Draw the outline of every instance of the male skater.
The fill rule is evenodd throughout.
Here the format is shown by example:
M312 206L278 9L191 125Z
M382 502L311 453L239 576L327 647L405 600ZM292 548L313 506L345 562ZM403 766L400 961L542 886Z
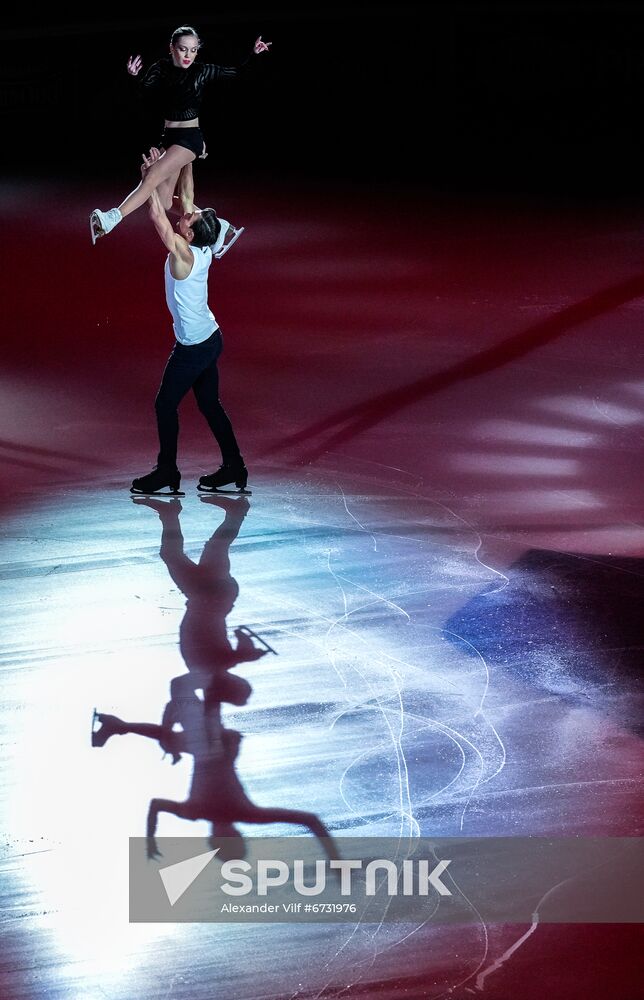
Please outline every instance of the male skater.
M181 476L177 466L178 404L192 387L199 408L205 417L221 451L222 465L215 473L200 478L199 487L211 490L233 483L240 489L245 489L248 475L230 421L219 400L217 362L222 350L222 336L214 316L208 305L208 273L213 257L221 257L242 232L218 217L212 208L200 210L195 207L192 165L188 163L180 172L176 205L182 215L174 230L156 190L149 198L149 215L162 241L169 251L165 264L166 301L172 317L176 343L166 365L155 403L160 448L155 470L132 481L131 492L139 494L159 493L167 488L174 494L179 492ZM152 148L149 157L143 157L142 174L161 156L159 149Z

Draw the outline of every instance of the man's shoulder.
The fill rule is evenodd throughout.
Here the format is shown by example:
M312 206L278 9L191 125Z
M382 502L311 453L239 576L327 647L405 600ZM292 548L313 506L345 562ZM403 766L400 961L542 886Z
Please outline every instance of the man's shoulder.
M188 244L193 254L195 260L204 265L204 272L207 273L207 270L212 262L213 258L212 250L211 246L197 247Z
M174 250L171 250L166 260L166 265L171 275L177 280L184 280L194 272L194 266L196 258L194 250L187 241L182 238L179 234L175 234L175 241Z

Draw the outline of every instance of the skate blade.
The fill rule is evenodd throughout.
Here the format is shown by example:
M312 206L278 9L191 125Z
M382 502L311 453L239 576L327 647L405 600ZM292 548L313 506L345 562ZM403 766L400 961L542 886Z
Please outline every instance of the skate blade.
M277 653L269 643L253 630L247 626L240 626L234 631L238 631L248 636L249 638L254 639L265 649L269 652L278 655Z
M95 736L101 726L96 724L99 723L99 714L94 706L91 724L90 735L90 742L93 747L95 744Z
M198 484L196 489L203 494L212 494L235 495L233 496L244 495L248 496L252 495L252 491L245 488L227 489L212 487L208 487Z
M105 233L101 226L99 221L94 212L90 216L90 230L92 242L92 246L96 244L97 240L105 235Z
M221 259L228 251L242 234L245 230L245 227L241 227L241 228L235 231L235 234L229 242L224 244L220 250L213 255L217 259Z
M185 497L185 492L181 491L140 491L130 486L130 493L132 497L136 496L149 497Z

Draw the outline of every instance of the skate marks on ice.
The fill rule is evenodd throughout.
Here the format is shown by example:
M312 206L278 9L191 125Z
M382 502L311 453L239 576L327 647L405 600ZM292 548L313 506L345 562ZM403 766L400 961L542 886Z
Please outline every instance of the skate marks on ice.
M504 766L505 753L501 737L484 711L490 676L486 662L473 645L427 620L427 597L445 591L450 601L460 585L479 588L485 579L508 581L504 575L483 563L479 556L481 539L441 504L432 527L434 536L445 527L449 543L460 550L446 565L444 550L439 560L431 554L437 540L427 539L422 528L413 537L394 526L386 509L392 498L350 497L339 483L335 498L329 483L322 514L300 496L291 509L307 562L326 569L330 580L317 579L305 609L289 602L288 609L298 621L309 621L319 636L309 638L333 669L346 701L329 716L329 729L340 748L345 727L358 728L364 750L343 754L348 758L337 779L344 815L333 823L335 829L396 835L403 841L431 831L462 831L469 802L478 786L494 779ZM425 957L435 949L422 933L424 926L399 928L381 923L355 925L329 958L324 990L341 980L345 990L376 973L378 961L395 960L396 949L421 937ZM466 976L474 976L485 960L487 931L483 923L474 934L482 939L473 949L481 956ZM325 488L318 480L313 488L318 502ZM473 581L471 562L479 566ZM461 536L453 536L456 523Z
M444 626L432 625L419 598L432 595L435 608L453 583L433 571L426 591L418 588L422 578L412 560L407 560L415 586L397 579L389 545L397 529L381 519L377 502L361 493L349 499L343 486L338 499L353 526L335 524L325 546L320 521L298 500L296 509L306 550L326 567L338 590L338 614L327 614L326 652L351 704L335 716L334 728L352 711L367 710L381 720L382 738L348 762L340 779L343 801L358 823L393 822L402 837L437 830L488 833L522 829L529 833L571 831L570 821L548 799L570 793L583 807L573 821L575 831L597 830L596 799L588 800L589 788L629 801L637 780L623 770L620 754L605 749L601 766L615 777L594 782L553 780L553 769L569 779L572 766L584 778L607 729L601 720L609 703L601 697L596 711L587 705L590 689L612 687L616 698L613 714L617 720L631 696L626 675L615 677L615 670L634 641L626 635L617 663L600 654L595 635L587 634L586 658L598 660L592 685L570 670L560 669L558 687L539 654L524 664L524 649L534 643L535 653L544 654L531 635L546 635L542 613L528 599L531 590L550 593L553 610L563 589L578 596L576 627L561 628L555 639L562 659L574 660L592 610L583 610L593 590L605 602L606 584L614 591L614 580L584 580L579 557L569 556L567 587L543 579L543 560L529 558L504 573L480 560L481 537L471 524L469 554L487 574L475 582L471 612L466 597L471 580L464 572L458 587L468 612L447 617ZM445 656L436 656L443 671L444 690L433 693L432 714L419 712L412 698L414 658L400 655L402 646L409 655L410 634L425 629L422 653L426 662L434 651L430 637L442 636L459 651L460 669L447 674ZM422 798L411 791L420 762L417 747L410 747L410 732L441 733L452 741L460 759L451 777ZM384 773L379 755L391 754L391 798L396 807L386 814L358 807L351 780L364 764L362 776ZM500 602L508 607L508 622L513 616L525 623L523 636L485 623ZM535 762L531 728L549 730L554 722L555 738ZM510 736L511 780L495 791L482 788L501 774L506 762L506 727ZM367 574L371 585L348 565L361 563L351 551L360 541L370 551ZM443 827L441 820L446 798L457 789L461 800L459 814ZM467 725L454 726L454 694L470 701ZM479 975L487 960L487 928L481 926L481 957L460 985ZM385 588L370 581L378 576L374 552L388 562ZM637 567L605 566L608 576L632 579ZM523 717L531 704L538 708L539 720L522 735ZM402 536L407 547L429 548L426 538L411 542L409 530ZM453 524L443 524L450 545L462 551L463 543L448 530ZM565 562L559 553L544 553L545 566ZM425 702L436 679L435 669L422 686ZM492 719L486 718L485 705L492 675ZM466 826L468 809L474 797L479 799L471 826ZM480 714L483 731L473 738L472 723ZM463 671L463 663L474 657L480 670ZM620 644L614 627L605 644ZM434 746L434 768L445 751ZM378 629L383 618L390 618L380 640ZM581 558L587 568L595 561ZM395 946L389 940L382 953ZM589 738L594 749L583 748ZM541 659L541 669L530 670ZM445 714L436 712L437 701ZM427 568L426 554L420 564ZM404 634L397 644L392 638Z

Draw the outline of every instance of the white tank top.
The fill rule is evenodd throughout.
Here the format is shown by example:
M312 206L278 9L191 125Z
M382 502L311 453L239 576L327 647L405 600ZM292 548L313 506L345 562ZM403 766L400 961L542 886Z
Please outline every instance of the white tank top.
M197 248L190 246L193 257L193 268L186 279L175 279L170 272L170 254L164 264L166 301L173 319L173 327L176 338L182 345L189 346L198 344L206 340L217 328L217 322L208 305L208 273L212 258L211 247Z

